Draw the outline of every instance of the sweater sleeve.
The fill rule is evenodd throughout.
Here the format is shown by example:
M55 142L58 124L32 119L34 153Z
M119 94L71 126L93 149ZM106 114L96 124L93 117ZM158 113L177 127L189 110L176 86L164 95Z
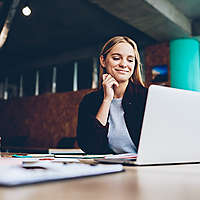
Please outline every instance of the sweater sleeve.
M109 148L107 135L108 133L108 129L109 125L108 123L104 126L96 119L96 115L98 111L100 105L99 104L101 103L99 98L97 98L94 94L90 94L85 96L79 106L78 122L77 131L77 138L79 147L85 152L87 153L94 154L99 154L112 153L111 149Z

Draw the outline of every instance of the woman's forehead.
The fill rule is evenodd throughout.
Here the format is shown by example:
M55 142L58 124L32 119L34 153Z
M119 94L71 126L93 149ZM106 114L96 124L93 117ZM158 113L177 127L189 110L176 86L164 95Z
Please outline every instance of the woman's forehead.
M135 55L135 51L132 45L128 43L124 43L126 42L122 43L119 43L113 46L113 47L109 53L110 54L123 54L121 55L125 54L134 56Z

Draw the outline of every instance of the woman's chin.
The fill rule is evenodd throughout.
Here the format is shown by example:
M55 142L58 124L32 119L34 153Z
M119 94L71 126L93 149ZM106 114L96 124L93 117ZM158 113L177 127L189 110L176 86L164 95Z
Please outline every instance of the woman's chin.
M119 78L117 79L116 79L118 83L122 83L127 82L130 80L126 78Z

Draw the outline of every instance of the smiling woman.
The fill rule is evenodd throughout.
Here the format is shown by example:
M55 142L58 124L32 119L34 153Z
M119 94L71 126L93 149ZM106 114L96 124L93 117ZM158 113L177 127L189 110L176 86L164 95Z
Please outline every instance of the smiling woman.
M140 66L140 57L138 52L136 43L131 39L125 36L117 36L110 39L103 47L100 54L100 65L104 71L102 78L102 88L98 91L89 94L85 96L79 107L79 115L77 131L77 136L79 144L83 151L90 153L125 153L132 152L136 153L139 141L146 100L147 92L141 77Z
M109 74L119 83L127 84L133 73L135 65L135 53L133 47L128 43L120 43L114 47L113 48L107 55L106 60L102 54L100 57L101 66L106 69L107 74ZM108 76L104 76L104 77L105 82ZM118 84L115 85L118 86Z

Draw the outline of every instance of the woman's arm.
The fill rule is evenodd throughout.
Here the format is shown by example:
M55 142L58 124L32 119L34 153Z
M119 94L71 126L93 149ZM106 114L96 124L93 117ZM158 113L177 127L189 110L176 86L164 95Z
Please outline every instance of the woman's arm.
M103 80L102 85L104 91L100 97L97 93L93 93L86 96L81 103L79 107L79 112L77 132L78 144L82 150L88 153L110 153L111 151L109 147L107 135L108 133L108 120L110 105L112 100L114 96L114 91L113 87L118 87L119 85L117 81L109 74L103 74Z
M96 92L85 96L81 103L79 107L78 123L77 130L77 135L78 143L80 148L87 153L94 154L100 154L109 153L113 152L109 148L107 135L108 131L108 124L107 122L104 126L96 117L97 113L102 103L103 99L100 95Z
M107 100L103 100L103 101L96 116L96 118L104 127L107 123L109 112L111 101Z

